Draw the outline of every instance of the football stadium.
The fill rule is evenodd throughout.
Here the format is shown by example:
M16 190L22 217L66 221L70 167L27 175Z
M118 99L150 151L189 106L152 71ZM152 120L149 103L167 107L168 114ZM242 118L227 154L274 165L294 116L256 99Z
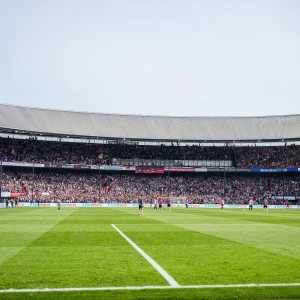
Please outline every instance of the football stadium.
M58 110L0 104L0 299L266 299L300 299L300 144L300 115L287 115L256 117L176 117L109 114Z

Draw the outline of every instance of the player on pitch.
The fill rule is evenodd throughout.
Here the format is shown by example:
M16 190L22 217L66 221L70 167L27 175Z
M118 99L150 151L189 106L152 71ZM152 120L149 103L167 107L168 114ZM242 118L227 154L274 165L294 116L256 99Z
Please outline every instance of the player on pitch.
M171 211L171 201L172 200L168 199L167 204L167 210L170 211Z
M143 210L143 200L141 197L139 200L139 206L138 215L144 215Z
M225 208L224 207L224 199L221 199L220 202L221 209Z
M263 212L269 213L268 212L268 199L264 199L263 204Z
M162 212L162 200L159 200L159 207L158 212Z
M249 201L249 211L252 211L253 209L253 201L251 198Z
M154 209L158 209L157 202L159 200L155 199L154 202Z

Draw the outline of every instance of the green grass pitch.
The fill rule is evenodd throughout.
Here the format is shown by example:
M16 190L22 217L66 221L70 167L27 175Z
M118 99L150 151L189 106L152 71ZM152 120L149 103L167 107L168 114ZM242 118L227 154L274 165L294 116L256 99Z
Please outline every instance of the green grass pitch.
M300 210L269 210L268 215L259 209L249 212L242 209L173 208L169 211L158 212L152 208L144 208L145 216L137 216L137 208L82 208L62 207L60 211L51 207L21 207L0 210L0 299L186 299L300 299ZM113 224L176 282L175 287L114 228Z

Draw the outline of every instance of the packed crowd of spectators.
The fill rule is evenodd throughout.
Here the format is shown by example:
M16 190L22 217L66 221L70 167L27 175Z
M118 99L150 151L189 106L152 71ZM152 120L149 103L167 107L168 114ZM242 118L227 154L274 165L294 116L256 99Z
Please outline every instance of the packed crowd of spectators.
M234 147L235 158L237 163L237 167L242 168L279 168L296 167L300 166L300 146L293 144L286 146L263 146L265 147L257 146Z
M211 146L207 147L200 145L187 145L183 146L177 145L172 144L168 146L162 144L158 146L141 145L133 144L113 144L109 146L108 151L111 158L131 158L150 159L173 160L229 160L229 149L225 146L221 147Z
M268 197L271 201L278 201L283 195L283 190L286 196L300 196L299 188L300 177L296 175L289 175L284 179L280 176L272 176L228 175L225 180L222 174L190 175L181 176L159 175L152 176L131 174L102 174L100 179L98 173L85 173L39 172L32 173L23 171L17 172L10 170L3 174L1 182L2 190L20 194L23 201L55 201L59 199L64 202L137 202L139 198L143 198L146 202L151 202L158 198L171 197L184 197L191 203L218 203L222 197L226 203L247 203L251 197L260 203L264 197ZM113 164L114 158L127 159L195 160L230 160L236 168L277 168L298 167L300 163L300 145L273 146L213 146L172 144L168 146L164 145L140 145L136 143L126 143L106 144L65 142L61 140L55 141L44 141L33 138L27 139L2 138L0 140L0 153L1 161L61 164L77 164L88 165Z
M2 190L20 194L20 201L35 202L55 202L60 199L63 202L94 202L109 203L113 202L130 203L136 203L141 197L146 202L151 203L156 199L160 198L175 197L183 197L191 203L219 203L221 199L225 199L225 203L234 204L239 204L248 203L249 199L253 199L258 203L262 203L263 199L267 197L270 201L270 204L281 204L284 198L282 193L286 196L300 196L300 177L295 175L290 175L284 178L280 176L269 176L229 175L224 179L223 174L210 176L206 175L175 176L131 174L126 175L122 174L101 174L101 177L97 174L75 172L71 173L41 172L35 174L28 172L16 172L8 171L3 174L2 183Z
M19 161L40 163L63 164L84 164L88 165L107 164L113 164L113 158L132 159L146 159L169 160L229 160L228 147L215 147L217 146L208 147L192 145L181 146L173 144L169 146L162 145L144 145L120 143L114 144L79 143L59 141L47 141L32 139L25 139L25 140L6 138L0 138L0 153L4 161Z
M3 161L20 162L49 163L57 165L62 164L84 164L88 165L93 164L107 164L107 156L105 148L96 144L86 143L75 143L59 141L44 141L32 139L23 139L25 140L6 138L0 138L0 154Z
M105 165L109 165L114 164L115 159L145 159L168 160L228 161L231 161L233 166L239 168L275 168L298 167L300 164L300 145L272 146L230 146L226 145L220 146L188 145L171 144L167 146L163 144L159 145L140 145L136 143L125 143L107 144L87 143L56 141L48 141L33 139L15 139L2 137L0 140L0 155L3 161L20 162L48 163L56 165L62 164Z

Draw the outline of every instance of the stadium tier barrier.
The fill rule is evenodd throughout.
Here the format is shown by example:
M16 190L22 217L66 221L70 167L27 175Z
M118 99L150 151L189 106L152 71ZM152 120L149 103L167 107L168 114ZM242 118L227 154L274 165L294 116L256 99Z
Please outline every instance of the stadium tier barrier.
M61 207L125 207L138 208L138 203L61 203ZM19 202L17 207L57 207L57 203L41 203ZM218 204L189 204L188 208L219 208L222 207ZM245 204L225 204L224 206L225 210L227 208L248 209L249 205ZM268 209L286 209L286 205L268 205ZM172 204L172 208L186 208L185 204ZM300 205L290 205L289 208L294 209L300 209ZM263 205L253 205L253 209L259 209L263 208ZM153 204L145 204L144 207L153 208ZM0 208L5 208L5 204L0 202ZM162 205L166 208L166 203Z

